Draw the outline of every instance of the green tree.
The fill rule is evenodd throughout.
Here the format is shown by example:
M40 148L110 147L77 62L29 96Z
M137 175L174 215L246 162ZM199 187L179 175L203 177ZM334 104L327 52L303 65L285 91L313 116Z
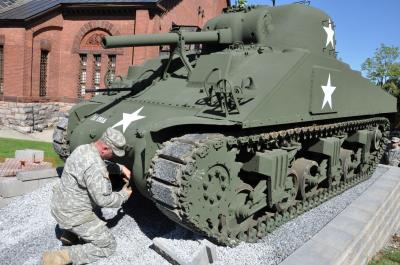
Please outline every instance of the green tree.
M400 89L399 85L400 75L400 63L399 59L400 53L399 47L389 46L382 44L376 50L373 57L367 58L361 66L362 70L366 72L368 78L376 84L387 90L388 90L394 94L400 94L398 90Z
M237 0L237 6L241 8L243 8L247 6L247 0Z

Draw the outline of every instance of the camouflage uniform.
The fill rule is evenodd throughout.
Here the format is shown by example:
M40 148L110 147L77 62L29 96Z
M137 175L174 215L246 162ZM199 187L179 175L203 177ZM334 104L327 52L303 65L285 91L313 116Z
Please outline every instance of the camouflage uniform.
M128 199L129 195L126 191L113 192L105 163L100 156L94 144L86 144L76 148L67 160L64 169L60 182L53 188L53 195L51 203L51 212L61 228L72 232L76 234L86 242L86 244L67 247L73 264L81 264L93 262L100 258L109 256L116 250L116 241L104 222L97 217L94 212L98 207L108 207L117 208Z
M400 149L392 149L388 151L387 156L388 163L389 165L398 167L400 163Z

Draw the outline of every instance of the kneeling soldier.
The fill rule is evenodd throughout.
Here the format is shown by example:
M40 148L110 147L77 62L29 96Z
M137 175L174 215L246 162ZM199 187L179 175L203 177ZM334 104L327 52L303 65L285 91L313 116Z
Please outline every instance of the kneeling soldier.
M126 185L118 192L113 192L107 170L107 166L104 160L111 159L113 155L121 157L125 155L124 148L126 142L122 133L117 130L109 127L104 133L100 139L93 143L79 146L75 149L67 160L61 178L60 183L55 186L53 190L53 196L51 200L51 212L53 216L58 223L60 228L77 235L86 244L70 246L58 251L48 251L43 254L42 261L43 265L58 264L81 264L90 263L104 257L107 257L114 253L116 248L116 242L110 231L106 226L106 223L98 218L95 213L96 210L103 207L116 208L120 207L130 197L132 190ZM132 173L124 166L118 165L119 170L124 176L128 184Z

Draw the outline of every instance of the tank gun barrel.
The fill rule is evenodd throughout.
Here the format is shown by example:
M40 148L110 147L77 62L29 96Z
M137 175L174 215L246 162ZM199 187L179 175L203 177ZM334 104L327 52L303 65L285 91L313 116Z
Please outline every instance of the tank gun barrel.
M102 39L102 46L105 48L117 48L121 47L144 46L174 45L178 43L182 38L186 44L203 44L207 43L232 44L232 31L228 28L226 29L221 29L213 31L191 32L182 32L180 33L176 32L153 34L122 35L120 36L107 36Z
M85 93L93 93L110 92L117 92L128 91L132 91L132 88L101 88L97 89L93 88L91 89L85 89Z

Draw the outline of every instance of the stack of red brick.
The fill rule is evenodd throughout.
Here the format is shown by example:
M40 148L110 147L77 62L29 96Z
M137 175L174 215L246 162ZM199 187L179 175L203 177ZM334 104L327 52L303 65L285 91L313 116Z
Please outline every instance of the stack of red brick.
M17 172L24 171L29 171L39 169L44 169L51 168L52 164L44 161L44 152L40 150L27 149L23 150L17 150L15 153L15 158L7 158L4 163L0 163L0 177L9 177L16 176Z

